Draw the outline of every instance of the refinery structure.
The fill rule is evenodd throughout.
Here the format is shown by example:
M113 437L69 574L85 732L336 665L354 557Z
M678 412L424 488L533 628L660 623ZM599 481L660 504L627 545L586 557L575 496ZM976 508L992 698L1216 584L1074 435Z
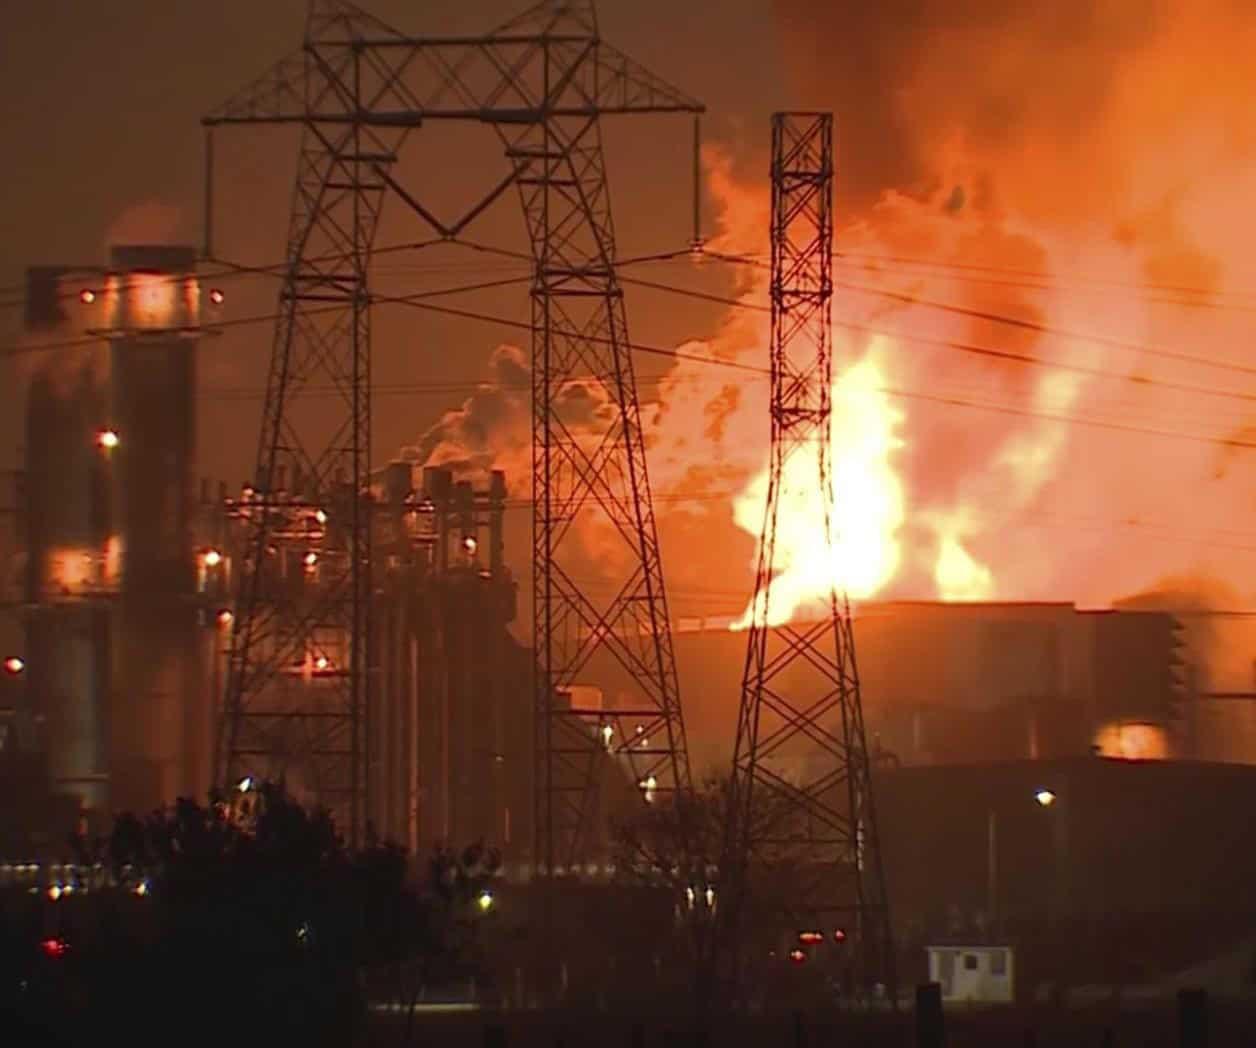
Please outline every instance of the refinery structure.
M773 560L765 557L751 603L759 621L669 615L598 125L601 116L700 115L703 105L601 41L590 4L542 3L492 35L447 40L405 37L346 3L313 3L303 50L205 119L211 135L233 124L301 124L304 137L256 460L242 482L203 477L197 454L197 352L231 313L210 246L117 244L105 264L30 268L26 291L25 441L5 499L10 530L0 622L0 777L30 803L6 811L0 851L52 860L74 827L106 828L113 815L279 779L301 800L330 808L350 840L395 840L412 853L482 840L502 849L511 874L606 874L613 821L689 794L704 777L726 775L778 785L809 819L834 816L817 898L847 874L862 876L869 840L886 882L852 888L860 918L883 911L887 949L891 917L923 927L958 908L960 930L1036 904L1069 918L1124 904L1114 881L1085 889L1075 867L1100 868L1115 840L1130 848L1161 831L1138 818L1147 797L1166 810L1221 793L1232 806L1256 793L1256 616L1144 601L1098 610L1061 603L860 601L852 610L834 585L828 619L768 620ZM371 445L369 268L383 197L397 196L449 243L506 191L517 191L531 241L532 475L457 472L438 464L394 460ZM464 216L437 216L403 186L397 165L403 140L434 118L491 127L507 158L504 180ZM775 419L783 433L803 412L829 436L831 347L789 330L789 297L774 286L774 353L792 337L807 363L791 376L772 358ZM613 422L594 435L574 428L559 404L569 385L594 381L607 390ZM811 251L818 265L812 304L828 338L832 221L826 204ZM578 529L595 517L615 547L597 587ZM513 502L532 509L532 548L508 549L503 515ZM727 876L763 847L744 826L729 836ZM310 412L300 398L316 382L335 391L335 408ZM1202 866L1226 860L1219 829L1193 853ZM816 701L805 676L831 654L839 652ZM757 738L761 706L783 717L791 745L774 729ZM1017 806L1026 796L1055 811L1046 830ZM814 186L832 192L831 136ZM521 606L515 573L531 572L531 606ZM790 252L774 227L774 276ZM407 80L419 68L438 71L435 84ZM773 189L785 200L787 149ZM771 657L769 639L802 658ZM839 714L844 736L819 726ZM823 118L808 135L833 134Z
M86 351L50 354L48 366L33 373L27 392L25 462L11 489L18 554L6 565L3 759L30 791L63 797L59 818L67 826L82 808L102 819L119 810L151 810L180 795L204 797L212 785L238 579L252 515L275 514L266 568L294 603L317 597L324 562L335 555L348 491L316 504L299 498L301 476L281 476L274 504L304 503L281 513L247 486L200 479L193 442L197 345L212 334L216 290L201 286L192 249L119 246L107 267L30 270L27 321L30 345L82 338ZM1256 667L1233 654L1251 649L1256 626L1251 616L1205 611L1087 610L1064 604L890 603L861 605L855 623L870 745L880 767L1056 760L1096 754L1112 758L1256 764ZM374 468L368 495L376 550L375 647L379 673L371 701L370 819L377 832L417 849L441 841L484 837L521 858L531 855L529 804L534 764L529 678L532 655L518 637L516 590L501 529L508 480L499 473L478 487L443 470L396 462ZM732 745L731 697L737 692L745 636L729 617L675 621L676 655L696 766L717 770ZM343 639L330 632L289 664L282 686L311 700L344 662ZM325 802L321 784L299 765L269 766L259 758L254 775L285 774L297 794ZM614 667L587 684L586 703L624 691Z
M324 566L344 545L336 520L352 508L343 488L317 506L293 507L302 478L285 479L269 505L247 484L238 489L197 477L194 443L196 350L222 292L200 286L191 249L121 246L106 267L30 270L26 335L31 345L64 340L68 331L92 342L90 352L54 359L32 377L27 400L26 464L13 483L18 554L6 568L7 643L4 754L28 773L37 754L62 815L83 811L103 825L112 812L160 808L176 796L207 797L221 734L226 662L249 523L261 512L273 515L267 581L295 607L316 605ZM528 739L527 656L507 630L516 613L515 587L504 559L501 522L507 491L499 473L481 491L443 471L396 462L380 468L368 496L380 566L376 589L379 672L372 725L371 818L379 833L413 848L453 839L510 840L527 830L527 809L512 814L506 797L529 795L528 765L514 740ZM295 709L319 704L319 691L343 670L345 639L330 629L284 667L283 686ZM307 767L258 760L249 771L258 778L283 776L295 794L317 804L334 800ZM419 795L425 800L420 834Z

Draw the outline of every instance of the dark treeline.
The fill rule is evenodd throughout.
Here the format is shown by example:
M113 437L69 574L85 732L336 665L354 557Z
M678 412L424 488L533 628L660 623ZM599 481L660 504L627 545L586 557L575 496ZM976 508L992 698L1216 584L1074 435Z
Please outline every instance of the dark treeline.
M80 836L69 844L82 881L54 901L47 890L7 886L0 925L0 1007L18 1044L85 1044L102 1039L130 1044L163 1043L347 1045L365 1024L367 974L409 963L426 979L452 978L475 968L474 908L496 869L496 855L481 847L432 855L415 877L401 848L378 842L356 851L347 848L327 813L307 811L274 785L253 792L249 819L222 803L203 806L182 798L168 812L119 816L109 836L92 842Z

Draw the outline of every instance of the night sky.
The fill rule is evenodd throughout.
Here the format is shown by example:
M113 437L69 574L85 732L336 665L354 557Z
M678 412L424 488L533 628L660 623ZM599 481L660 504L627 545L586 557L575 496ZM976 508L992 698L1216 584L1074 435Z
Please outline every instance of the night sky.
M6 102L0 109L0 133L12 148L7 191L0 200L0 286L17 284L27 264L100 262L113 239L201 241L202 133L199 118L299 44L306 8L303 0L169 4L136 0L87 7L76 0L54 0L9 11L0 41L0 67ZM761 0L672 4L657 0L602 3L602 35L711 107L710 136L737 144L752 165L762 159L768 110L782 102L771 12ZM606 132L622 253L681 248L689 235L689 124L683 119L647 118L635 128L620 120ZM282 259L296 137L281 130L229 129L217 137L217 253L232 260L268 264ZM207 342L202 351L201 465L206 474L239 483L253 457L258 403L234 392L262 387L270 326L262 324ZM482 365L506 332L410 315L378 318L376 375L380 383L480 379ZM411 141L402 172L407 185L453 213L479 189L489 189L504 171L488 132L435 130ZM507 0L411 2L383 0L365 5L373 14L403 30L443 34L486 31L521 9ZM413 441L435 415L458 401L381 396L376 409L376 447L390 448ZM380 277L390 290L434 288L478 279L476 257L447 250L427 258L406 257L428 269ZM486 216L478 238L518 249L526 247L516 199L510 195ZM273 311L275 284L261 279L231 282L231 316ZM667 320L634 308L635 336L674 342L683 335L686 312L669 305ZM527 315L526 290L463 299L461 304L521 319ZM418 240L425 231L390 202L380 242ZM19 411L4 411L0 463L12 463ZM1 321L7 342L20 321L20 310L7 310Z

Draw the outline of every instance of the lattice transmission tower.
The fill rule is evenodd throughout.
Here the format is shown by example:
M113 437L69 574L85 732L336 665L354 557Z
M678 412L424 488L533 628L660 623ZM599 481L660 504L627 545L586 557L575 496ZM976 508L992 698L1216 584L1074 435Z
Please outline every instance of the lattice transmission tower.
M748 913L767 907L767 926L792 935L821 932L829 952L816 951L818 962L832 961L859 991L879 981L894 988L893 953L850 610L846 595L831 581L822 611L811 621L777 621L789 616L773 605L773 583L778 567L778 523L788 497L791 513L807 506L830 551L835 543L833 506L844 494L835 488L832 466L833 371L831 328L834 154L832 114L776 113L772 122L770 473L733 761L728 828L734 955L748 940ZM815 564L817 575L832 575L829 562Z
M616 249L601 137L601 118L607 114L700 113L703 107L600 40L592 0L546 0L484 37L408 37L342 0L312 0L302 47L205 119L205 124L299 125L303 135L255 477L255 494L233 632L216 777L227 784L259 763L302 768L358 835L365 809L366 725L371 706L371 533L367 494L370 463L370 260L385 196L395 196L446 241L454 242L502 195L517 189L532 248L535 713L537 754L535 802L537 862L551 869L587 859L601 775L616 761L648 800L690 789L688 758L623 298L615 270ZM505 174L464 214L445 221L398 179L400 146L426 124L445 120L487 125L498 135L507 159ZM271 563L294 526L300 542L319 543L317 585L286 587ZM611 710L580 701L582 677L601 659L615 663L633 690ZM316 380L339 391L337 414L307 411L300 392ZM575 417L572 394L593 390L606 398L595 430ZM600 530L596 564L581 543L589 526Z

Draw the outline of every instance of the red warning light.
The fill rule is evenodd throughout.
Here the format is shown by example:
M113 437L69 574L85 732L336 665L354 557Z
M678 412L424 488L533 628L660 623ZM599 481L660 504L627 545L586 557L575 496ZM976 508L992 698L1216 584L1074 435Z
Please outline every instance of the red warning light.
M64 939L54 937L42 940L40 944L40 947L45 956L52 958L59 958L65 955L69 948Z
M847 935L844 929L835 929L833 934L834 942L840 944L844 943L847 939Z
M824 937L822 933L817 931L805 931L799 933L798 939L801 944L808 945L816 945L824 941Z
M796 965L800 965L806 962L807 956L803 950L795 948L788 955L790 961Z

